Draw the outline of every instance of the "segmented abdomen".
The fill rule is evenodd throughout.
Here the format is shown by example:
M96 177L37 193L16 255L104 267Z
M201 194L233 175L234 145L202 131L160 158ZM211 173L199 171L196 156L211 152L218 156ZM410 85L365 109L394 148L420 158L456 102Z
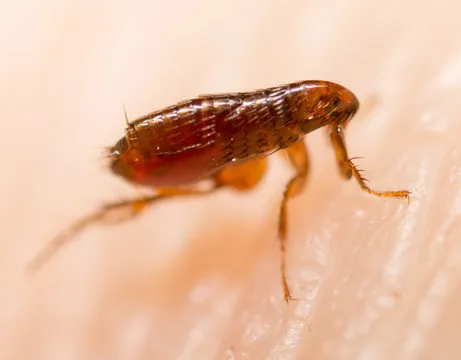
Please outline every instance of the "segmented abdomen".
M136 137L140 148L150 152L149 156L156 157L178 155L193 151L197 157L202 149L207 158L211 158L210 167L216 168L224 165L231 161L243 160L250 157L265 154L287 146L297 140L299 134L295 116L296 103L300 95L301 84L286 86L245 93L214 95L207 95L183 102L154 113L149 114L133 122L134 133L132 137Z
M298 139L299 133L295 115L295 104L298 94L289 87L280 87L243 94L241 95L242 105L222 120L216 127L221 138L222 154L222 161L239 160L272 152L290 145Z

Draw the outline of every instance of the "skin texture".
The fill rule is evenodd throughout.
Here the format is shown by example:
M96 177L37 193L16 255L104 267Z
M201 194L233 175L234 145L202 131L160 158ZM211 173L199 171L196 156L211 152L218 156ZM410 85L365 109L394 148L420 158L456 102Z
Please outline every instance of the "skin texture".
M461 29L456 2L370 1L269 3L265 1L221 3L206 0L193 2L42 2L25 6L12 2L5 6L1 29L3 56L0 60L3 130L0 134L2 170L0 220L2 225L0 275L3 294L0 300L0 359L60 358L91 359L303 359L459 359L461 248L461 151L460 147ZM93 228L83 234L31 279L24 272L25 264L64 226L104 203L151 193L145 188L133 188L108 172L102 153L124 134L123 104L132 118L197 94L235 91L272 86L302 79L326 79L345 85L359 97L362 107L344 134L351 156L364 156L358 163L376 190L407 189L415 192L409 207L405 201L380 199L364 193L355 182L342 180L325 130L309 134L310 174L306 190L288 204L288 275L293 294L299 301L285 305L279 277L279 254L276 239L278 209L284 187L294 172L280 160L271 161L262 185L247 194L226 190L198 199L174 199L157 205L133 221L115 226Z

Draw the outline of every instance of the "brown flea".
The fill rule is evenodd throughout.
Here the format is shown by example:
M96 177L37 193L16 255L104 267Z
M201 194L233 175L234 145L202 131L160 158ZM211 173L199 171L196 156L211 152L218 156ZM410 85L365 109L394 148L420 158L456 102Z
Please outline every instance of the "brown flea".
M52 241L31 263L29 269L35 271L74 236L89 225L103 221L116 211L123 211L126 217L134 217L147 206L158 200L177 196L200 195L212 192L221 187L230 187L242 191L253 188L259 183L266 171L268 156L280 150L284 153L295 170L295 174L287 183L281 202L278 230L281 252L281 274L285 301L293 299L288 285L286 273L287 201L301 192L307 180L309 169L309 158L303 138L306 134L327 125L341 175L347 179L354 177L362 189L371 194L384 197L410 199L410 191L376 191L370 188L348 155L343 135L345 127L358 110L359 102L352 92L340 85L325 81L302 81L286 85L249 92L200 96L143 116L128 124L125 135L108 151L112 171L131 183L157 188L157 195L110 204L77 222ZM208 190L192 190L183 188L207 179L212 180L215 186Z

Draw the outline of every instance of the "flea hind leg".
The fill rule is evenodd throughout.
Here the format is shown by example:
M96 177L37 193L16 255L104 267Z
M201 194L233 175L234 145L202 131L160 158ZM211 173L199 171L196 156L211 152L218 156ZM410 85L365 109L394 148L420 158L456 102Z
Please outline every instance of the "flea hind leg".
M305 144L302 140L295 143L283 151L287 156L289 161L296 171L295 175L290 179L286 186L283 196L280 208L278 234L280 243L281 259L281 275L285 301L294 300L291 294L288 284L286 270L286 262L287 226L287 206L288 200L296 196L303 190L307 180L309 169L309 159L307 149Z
M72 224L48 243L32 260L28 265L27 269L31 274L38 270L65 246L76 236L90 226L109 221L114 222L118 222L125 221L137 216L148 206L152 205L160 200L176 197L195 196L199 196L211 193L221 187L228 186L241 190L249 189L257 185L266 171L266 159L258 159L250 160L243 163L229 166L223 169L213 176L214 186L207 190L188 189L178 188L162 188L156 189L157 193L154 195L116 202L105 205L94 212L87 215Z
M267 159L258 157L244 162L230 165L217 172L214 176L215 181L217 186L227 186L242 191L251 189L260 183L267 170Z
M216 186L207 190L201 190L174 188L163 188L157 189L157 194L133 199L110 203L103 206L94 212L78 220L67 228L48 243L32 260L27 267L28 272L33 273L38 270L65 246L77 235L91 225L95 225L103 222L114 221L118 222L125 221L137 216L149 205L156 203L157 201L174 197L205 195L216 190Z

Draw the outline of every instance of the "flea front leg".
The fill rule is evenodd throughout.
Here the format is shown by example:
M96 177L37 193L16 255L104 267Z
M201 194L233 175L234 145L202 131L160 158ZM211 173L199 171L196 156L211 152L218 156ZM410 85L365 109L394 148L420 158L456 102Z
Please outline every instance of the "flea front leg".
M330 136L336 155L338 166L343 177L347 179L351 178L353 176L363 190L371 194L382 197L397 198L410 200L411 193L407 190L391 191L377 191L370 188L367 184L367 180L361 174L361 172L348 156L348 155L343 135L343 126L339 123L330 124Z

